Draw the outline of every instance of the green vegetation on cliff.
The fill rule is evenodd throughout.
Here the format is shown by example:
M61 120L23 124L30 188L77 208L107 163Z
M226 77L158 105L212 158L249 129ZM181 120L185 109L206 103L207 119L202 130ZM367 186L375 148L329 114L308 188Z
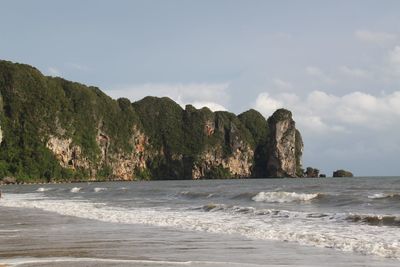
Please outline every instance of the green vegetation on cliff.
M303 176L303 170L301 166L301 158L303 151L303 141L300 133L295 126L295 122L292 117L292 113L288 110L282 108L277 110L268 118L268 122L270 133L268 136L267 147L267 175L271 177L299 177Z
M267 164L268 156L267 145L270 133L267 120L257 111L250 110L239 115L227 112L213 112L207 108L197 109L190 105L183 108L169 98L147 97L132 104L126 97L114 100L95 87L91 87L59 78L47 77L31 66L4 61L0 61L0 125L2 136L0 148L0 178L7 176L14 176L20 181L64 179L143 179L175 179L243 177L242 176L264 177L268 175ZM296 145L296 152L302 146L302 142ZM240 164L241 160L249 161L249 164ZM270 120L285 119L285 113L281 117Z
M0 92L2 97L3 109L1 113L1 128L3 132L3 139L0 149L0 176L13 175L22 180L44 178L48 180L52 178L70 179L74 177L80 179L90 175L89 171L84 169L73 170L61 167L54 155L44 144L50 136L57 136L65 138L71 138L73 143L79 145L85 155L95 166L100 152L96 141L97 131L102 130L114 137L109 150L129 149L128 141L132 131L129 126L138 120L133 108L127 107L122 111L123 101L115 101L95 87L88 87L80 84L67 81L60 78L45 77L36 69L27 65L0 61Z
M238 117L242 124L246 126L249 130L254 139L255 147L253 177L267 177L267 165L266 163L268 159L267 143L269 134L269 129L267 121L257 110L251 109L239 115Z

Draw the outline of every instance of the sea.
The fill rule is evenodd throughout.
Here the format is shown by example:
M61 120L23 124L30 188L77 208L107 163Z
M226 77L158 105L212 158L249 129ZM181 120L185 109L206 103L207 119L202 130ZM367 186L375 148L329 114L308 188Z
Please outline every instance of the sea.
M0 199L0 266L200 266L400 266L400 177L358 177L351 178L194 180L123 182L106 182L30 185L10 185L1 187L2 195Z

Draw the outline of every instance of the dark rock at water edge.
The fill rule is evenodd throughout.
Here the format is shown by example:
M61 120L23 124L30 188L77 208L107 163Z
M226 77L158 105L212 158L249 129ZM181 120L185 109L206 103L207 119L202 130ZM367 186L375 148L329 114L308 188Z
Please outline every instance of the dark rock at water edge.
M8 184L15 184L17 182L16 179L16 178L8 176L6 177L5 177L2 179L2 183L7 185Z
M335 171L333 173L333 177L353 177L353 173L349 172L350 171L342 170L343 169Z
M319 169L313 168L311 167L307 167L305 173L304 172L304 177L309 178L318 178L319 176Z

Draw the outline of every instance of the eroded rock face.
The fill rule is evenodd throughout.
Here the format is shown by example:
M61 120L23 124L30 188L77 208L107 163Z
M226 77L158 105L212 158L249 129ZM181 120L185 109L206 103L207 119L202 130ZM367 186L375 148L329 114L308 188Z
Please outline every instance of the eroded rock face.
M207 120L204 127L204 132L208 137L212 135L213 133L214 135L215 127L215 123L213 121L209 120Z
M152 149L149 139L140 128L134 125L132 129L132 135L129 142L132 148L130 151L109 151L113 140L105 131L99 129L95 139L100 152L95 163L83 155L81 147L73 144L72 139L50 135L46 145L54 154L62 167L75 170L80 169L88 170L94 180L101 167L108 166L111 171L109 179L135 180L139 172L150 171L147 163L152 161L156 156L165 158L167 153L172 161L180 162L180 166L185 166L183 154L169 154L163 148L159 151ZM206 120L203 128L205 136L211 138L217 132L226 138L223 142L212 146L207 146L192 165L188 178L196 179L205 178L252 177L255 153L249 143L240 138L237 126L232 123L224 127L211 120ZM278 177L296 177L300 168L303 145L300 134L296 129L290 112L285 110L279 110L268 120L270 131L270 139L267 146L269 154L268 162L266 162L269 176Z
M116 178L126 180L134 180L136 176L136 172L147 168L146 164L146 160L150 154L146 152L146 148L149 144L148 139L145 134L140 131L137 126L133 126L133 134L131 138L130 142L133 146L133 150L129 153L117 153L110 156L111 157L112 175Z
M222 145L211 147L207 147L200 156L198 161L194 165L192 171L192 179L197 179L206 177L214 170L219 168L226 171L228 176L237 178L244 177L251 177L254 157L254 152L248 144L237 136L237 128L231 123L229 130L220 126L218 130L229 139L225 141L231 150L229 155L224 155ZM205 133L209 136L215 133L215 124L207 120L205 129L209 130ZM213 178L227 178L225 177L210 177Z
M268 143L268 149L269 155L267 165L267 170L270 177L298 177L298 169L302 166L298 166L301 161L299 158L301 156L303 148L302 142L296 142L296 135L300 135L296 131L295 124L290 111L283 109L279 109L270 117L268 121L270 132L270 139Z
M100 132L97 134L96 141L100 149L100 162L101 164L105 164L107 163L107 159L110 142L110 137L103 132L98 131Z
M72 143L72 139L68 138L64 139L59 137L54 136L50 136L46 144L47 148L49 148L54 154L62 167L76 170L77 169L85 169L90 170L90 163L89 159L83 156L82 150L80 146L74 145Z
M199 160L199 162L194 165L192 172L192 179L198 179L207 177L207 173L211 171L214 167L215 168L221 167L229 171L231 177L237 177L235 178L246 177L251 177L252 171L254 152L250 147L245 147L242 149L238 149L232 153L232 155L228 157L223 157L222 153L222 149L218 147L217 148L213 147L203 152ZM224 178L222 177L214 177L217 178Z
M62 138L54 136L50 136L46 145L54 154L62 167L75 170L80 169L84 169L89 171L93 178L96 178L96 174L102 166L107 165L111 167L113 178L127 180L135 180L135 171L146 169L146 159L147 157L145 148L148 144L148 139L135 125L133 128L133 133L130 141L133 147L133 150L129 152L123 152L111 153L109 150L111 139L107 134L99 130L96 141L100 151L99 160L95 163L91 163L89 159L83 156L81 147L72 144L72 138Z

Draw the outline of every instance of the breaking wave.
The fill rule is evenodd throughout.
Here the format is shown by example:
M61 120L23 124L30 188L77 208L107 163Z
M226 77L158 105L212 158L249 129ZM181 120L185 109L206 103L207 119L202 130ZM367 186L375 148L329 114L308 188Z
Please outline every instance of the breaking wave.
M79 187L74 187L69 191L72 193L77 193L82 189Z
M313 199L315 199L323 195L319 193L311 194L302 193L290 192L279 191L277 192L260 192L251 199L257 202L279 203L292 202L300 202L309 201Z
M41 187L36 190L38 192L44 192L52 190L50 189L52 188L47 188Z
M352 214L348 216L345 219L352 222L361 223L374 226L400 226L400 218L399 216L389 215L368 215Z
M179 192L178 196L180 197L184 197L189 199L206 198L210 198L214 196L214 194L213 193L203 192L199 192L185 191L181 191L183 192Z
M166 227L174 227L185 230L200 231L224 234L238 234L253 239L288 241L294 242L304 245L332 248L343 251L350 251L360 253L400 259L400 248L399 244L400 234L397 227L377 227L362 223L353 224L348 222L351 217L340 214L322 214L276 210L268 210L258 211L252 207L231 206L220 204L210 204L202 207L203 211L195 210L174 210L162 208L142 208L136 207L126 208L104 205L85 201L41 199L42 195L36 194L36 200L34 194L26 195L6 194L0 203L1 206L28 208L36 208L64 215L115 223L138 224L143 224ZM397 222L397 218L381 217L377 216L378 220ZM369 219L352 215L355 222ZM304 197L300 199L312 199L312 196ZM256 215L268 215L266 216L254 216Z
M107 190L107 188L103 188L97 187L95 189L94 187L94 192L97 192L95 193Z
M368 196L369 199L400 199L400 194L396 193L378 193Z

